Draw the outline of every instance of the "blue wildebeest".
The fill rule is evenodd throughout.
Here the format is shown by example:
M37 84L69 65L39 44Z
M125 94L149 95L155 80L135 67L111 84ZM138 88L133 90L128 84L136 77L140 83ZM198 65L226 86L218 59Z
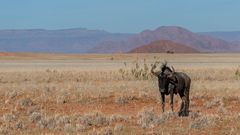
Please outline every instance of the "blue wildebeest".
M153 74L158 77L158 80L159 90L161 94L162 107L162 111L164 112L165 104L165 95L169 95L170 93L170 97L171 101L170 101L172 112L173 110L173 100L174 94L179 94L182 100L182 104L181 105L180 110L178 113L179 116L188 116L189 112L189 106L190 102L189 97L189 93L191 81L190 77L186 74L182 72L175 72L174 68L172 66L172 69L167 66L167 62L166 62L162 64L161 69L160 71L154 71L154 70L156 67L156 63L153 65L151 70L152 74Z

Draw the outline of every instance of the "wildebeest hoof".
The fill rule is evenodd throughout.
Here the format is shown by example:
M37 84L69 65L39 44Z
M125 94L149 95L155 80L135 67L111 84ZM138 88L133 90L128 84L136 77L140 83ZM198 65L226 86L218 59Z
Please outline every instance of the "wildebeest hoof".
M181 111L182 112L178 112L178 116L181 117L187 117L188 115L188 113Z

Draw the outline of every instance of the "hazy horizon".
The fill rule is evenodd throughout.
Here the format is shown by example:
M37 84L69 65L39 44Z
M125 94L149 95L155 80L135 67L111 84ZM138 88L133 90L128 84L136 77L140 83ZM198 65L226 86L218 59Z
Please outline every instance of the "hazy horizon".
M139 34L136 32L137 33L129 32L112 32L102 29L93 29L77 27L72 27L74 28L65 28L53 29L37 28L31 28L23 29L25 28L9 29L0 29L1 30L42 30L51 31L66 30L77 29L81 29L92 30L103 31L111 33L115 34L114 33L118 34L116 33L123 34ZM240 32L240 30L234 30L230 31L232 30L226 31L221 30L219 31L192 31L192 30L185 27L177 26L169 26L172 27L180 27L186 29L195 33L206 33L210 32L210 33L214 32L212 33L218 32L222 32L226 33L231 32ZM147 30L152 30L152 31L157 29L158 28L163 26L160 26L152 29L146 28L139 32L139 33L144 31ZM165 26L167 25L162 25Z
M14 0L10 1L0 1L0 14L1 18L0 27L1 30L12 29L44 29L51 30L75 28L86 28L92 30L103 30L114 33L137 33L147 29L153 30L161 26L178 26L183 27L195 32L229 31L240 31L240 20L239 7L240 1L232 0L215 0L209 1L205 0L199 1L192 1L188 0L184 1L148 0L150 1L140 0L131 0L133 1L126 0L118 1L106 0L102 1L92 0L73 0L69 1L61 0L50 0L52 1L43 0L39 1L35 0L27 0L21 1Z

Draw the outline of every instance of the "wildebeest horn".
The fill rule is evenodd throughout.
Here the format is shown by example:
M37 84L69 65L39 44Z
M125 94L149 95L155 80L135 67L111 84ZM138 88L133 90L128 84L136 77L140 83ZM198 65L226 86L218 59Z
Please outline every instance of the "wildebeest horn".
M160 75L160 71L154 71L155 67L156 69L156 64L159 62L155 62L152 66L151 71L152 74L156 76Z
M165 59L164 62L162 64L163 66L167 66L167 62L168 63Z
M171 66L173 72L175 72L175 70L173 66Z

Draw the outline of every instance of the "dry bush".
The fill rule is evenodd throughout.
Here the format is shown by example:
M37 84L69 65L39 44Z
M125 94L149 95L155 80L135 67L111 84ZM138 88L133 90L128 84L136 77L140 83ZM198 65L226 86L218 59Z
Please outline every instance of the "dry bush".
M113 129L110 127L106 127L104 130L103 135L113 135Z
M115 99L115 103L120 104L118 105L123 105L129 103L129 101L131 101L135 99L136 99L136 97L131 95L120 95L122 96L117 96Z
M130 117L125 115L121 115L117 114L118 115L113 115L109 117L109 119L110 123L119 122L129 122L130 118Z
M28 115L30 115L35 112L40 112L40 108L36 106L32 106L34 107L29 108L27 112Z
M7 92L6 91L5 97L7 97L9 99L14 99L18 96L18 92L15 90Z
M64 127L64 131L68 133L72 133L76 132L76 127L73 125L69 123L68 125L67 123Z
M85 132L89 127L82 124L76 124L76 131L81 132Z
M33 105L33 101L29 98L25 98L27 99L23 99L18 102L19 104L20 105L24 107L32 106Z
M114 128L114 132L119 132L123 130L124 126L123 124L116 124Z
M33 123L40 121L42 118L42 114L39 112L34 112L30 114L28 119L29 119L30 122Z
M192 129L202 129L208 127L209 125L213 125L214 123L214 118L205 116L201 117L197 119L192 122L191 122L189 127Z
M39 120L37 124L38 126L39 127L43 129L47 129L51 130L56 129L54 128L58 125L56 125L56 121L54 117L44 117L40 119L40 122Z
M204 102L204 106L207 108L210 108L218 106L223 104L223 98L221 97L214 97L216 98L212 98L214 99L205 103Z
M159 117L156 115L155 114L153 108L147 108L143 109L140 113L139 111L137 118L138 116L138 124L143 128L148 128L156 126L158 123L159 125Z
M11 132L13 129L10 125L6 124L4 124L0 126L0 134L6 135L11 134Z
M222 105L221 104L218 108L218 110L217 110L219 114L221 114L225 115L229 113L229 111Z
M8 114L6 114L2 116L3 121L6 122L13 122L17 120L17 118L14 114L10 113Z
M159 116L155 115L154 110L153 108L144 108L143 110L139 112L137 117L138 119L138 124L143 128L151 128L157 126L162 123L166 122L166 121L171 119L179 117L178 116L178 114L173 112L165 112L163 113Z
M80 117L79 120L82 125L87 126L105 126L109 125L110 122L108 117L104 116L101 112L96 112L92 113L86 114Z
M141 62L136 61L132 63L136 66L133 66L130 70L127 66L125 62L124 64L125 68L123 68L119 69L119 73L120 73L123 79L130 79L132 78L136 80L145 80L152 79L153 77L153 76L150 71L149 64L148 66L147 62L145 58L142 66L140 63Z
M66 96L65 95L61 95L57 97L57 102L58 104L62 104L67 103L68 100Z
M198 112L190 112L189 115L191 119L196 119L200 117L202 115Z
M59 125L57 126L62 125L70 124L71 123L71 119L70 116L60 116L56 115L54 119L55 119L56 123L56 125Z

